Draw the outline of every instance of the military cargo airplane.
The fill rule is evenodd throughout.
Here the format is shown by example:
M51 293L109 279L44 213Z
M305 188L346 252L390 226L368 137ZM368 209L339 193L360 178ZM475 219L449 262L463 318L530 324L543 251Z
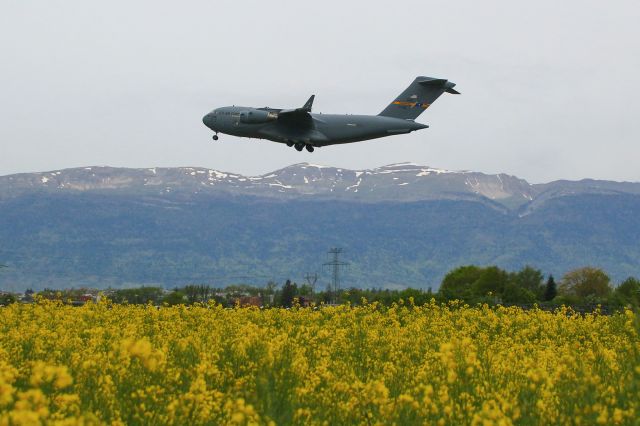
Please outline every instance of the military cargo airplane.
M311 113L311 108L316 95L312 95L303 107L295 109L258 108L234 106L217 108L203 117L204 124L216 133L212 138L218 141L218 133L222 133L242 137L265 139L286 144L298 151L306 150L313 153L314 148L330 145L349 143L407 133L425 128L429 126L413 121L443 93L460 94L452 88L456 85L445 79L426 77L417 77L408 88L404 91L378 115L344 115Z

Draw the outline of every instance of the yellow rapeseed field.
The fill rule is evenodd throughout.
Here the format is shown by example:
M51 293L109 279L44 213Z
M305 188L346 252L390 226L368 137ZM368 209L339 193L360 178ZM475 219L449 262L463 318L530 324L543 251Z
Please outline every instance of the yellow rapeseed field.
M32 305L15 304L0 309L0 425L61 424L177 424L181 425L270 424L367 424L507 425L512 424L637 424L640 413L640 348L637 319L631 311L609 316L595 314L577 315L566 309L551 313L538 310L523 311L517 308L465 307L457 304L413 306L411 301L387 308L374 304L306 309L226 309L217 305L166 307L116 305L108 302L76 307L43 301Z

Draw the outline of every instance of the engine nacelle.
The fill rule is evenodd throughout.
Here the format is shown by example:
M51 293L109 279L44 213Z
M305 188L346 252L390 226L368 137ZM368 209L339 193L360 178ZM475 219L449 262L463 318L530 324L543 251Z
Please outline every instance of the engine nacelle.
M242 111L240 115L240 122L248 124L259 124L269 122L277 119L277 113L255 109L250 109L252 110Z

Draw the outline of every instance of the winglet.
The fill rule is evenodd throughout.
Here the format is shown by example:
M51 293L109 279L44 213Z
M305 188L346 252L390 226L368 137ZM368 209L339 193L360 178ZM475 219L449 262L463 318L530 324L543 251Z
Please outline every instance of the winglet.
M301 109L308 112L311 112L313 103L314 101L315 95L311 95L311 96Z

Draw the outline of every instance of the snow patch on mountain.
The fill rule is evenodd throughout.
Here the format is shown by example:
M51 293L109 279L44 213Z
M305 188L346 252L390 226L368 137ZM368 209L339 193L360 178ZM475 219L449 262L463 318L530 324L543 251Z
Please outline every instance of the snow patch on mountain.
M371 169L352 170L306 163L300 163L258 176L247 176L199 167L128 169L96 166L37 173L27 173L0 177L0 198L27 192L39 187L47 191L101 191L116 190L138 195L183 194L225 194L280 198L307 198L331 199L364 202L437 200L441 199L456 200L463 199L492 200L508 209L533 208L552 198L588 192L605 193L625 193L640 194L640 183L622 183L587 180L578 182L560 181L538 185L533 185L519 178L505 174L489 174L467 171L454 171L410 163L398 163Z

